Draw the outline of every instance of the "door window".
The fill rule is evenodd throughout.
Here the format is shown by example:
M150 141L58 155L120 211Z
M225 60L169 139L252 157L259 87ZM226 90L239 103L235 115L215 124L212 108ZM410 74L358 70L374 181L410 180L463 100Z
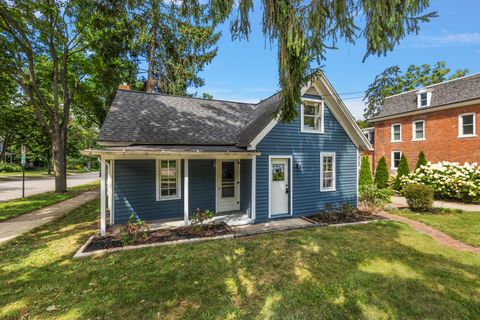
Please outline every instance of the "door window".
M284 164L272 164L272 181L284 181L285 177L285 168Z
M235 195L235 177L234 162L222 162L222 196L223 198L230 197L234 197Z

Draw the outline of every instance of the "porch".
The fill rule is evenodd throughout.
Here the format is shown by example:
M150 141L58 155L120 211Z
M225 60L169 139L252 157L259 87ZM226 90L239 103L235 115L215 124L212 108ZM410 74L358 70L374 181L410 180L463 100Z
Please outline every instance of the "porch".
M216 215L212 220L225 222L230 225L248 224L255 219L255 195L253 186L255 185L255 165L256 153L235 147L214 147L191 149L175 149L148 146L146 147L112 148L87 152L91 155L99 155L101 162L101 220L100 231L103 236L108 228L126 223L131 215L148 222L152 228L188 225L190 217L195 209L215 211Z

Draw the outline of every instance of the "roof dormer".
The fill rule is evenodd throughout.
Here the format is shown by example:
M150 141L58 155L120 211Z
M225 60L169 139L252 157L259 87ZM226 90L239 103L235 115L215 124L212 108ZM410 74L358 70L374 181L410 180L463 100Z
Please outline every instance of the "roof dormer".
M417 107L420 108L425 107L429 107L431 104L432 91L427 89L422 89L417 92Z

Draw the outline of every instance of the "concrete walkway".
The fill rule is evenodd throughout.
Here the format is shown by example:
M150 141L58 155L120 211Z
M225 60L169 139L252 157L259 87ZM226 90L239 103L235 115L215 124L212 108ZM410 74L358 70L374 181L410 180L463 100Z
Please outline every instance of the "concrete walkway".
M459 209L465 211L476 211L480 212L480 205L468 204L452 202L440 201L434 201L433 207L438 208ZM391 198L391 203L396 206L399 207L408 207L405 197L393 196Z
M75 197L44 208L27 213L0 223L0 244L14 238L35 228L40 226L77 208L95 199L99 196L98 190L94 191L89 191Z
M394 214L383 212L377 214L383 217L400 222L404 223L408 225L418 231L426 234L433 238L437 242L441 244L450 248L468 252L471 252L480 254L480 248L465 244L436 229L430 227L423 223L401 216Z

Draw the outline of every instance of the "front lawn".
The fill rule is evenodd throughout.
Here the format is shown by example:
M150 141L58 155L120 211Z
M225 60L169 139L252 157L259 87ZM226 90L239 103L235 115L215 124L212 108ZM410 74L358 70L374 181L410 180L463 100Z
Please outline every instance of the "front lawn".
M26 197L3 202L0 202L0 222L34 210L43 208L76 196L84 192L97 189L100 187L99 181L89 183L69 188L66 193L47 192Z
M475 246L480 247L480 212L458 212L451 210L444 210L437 214L425 213L415 213L409 210L398 210L393 212L394 213L404 216L408 218L422 222L447 234L465 243Z
M316 228L274 233L249 238L213 241L119 252L103 256L73 260L72 255L98 228L98 200L12 241L0 246L0 318L19 318L24 315L33 318L94 319L178 319L288 318L294 319L330 318L373 319L386 318L423 319L480 318L480 256L445 248L403 224L387 221L341 228Z

